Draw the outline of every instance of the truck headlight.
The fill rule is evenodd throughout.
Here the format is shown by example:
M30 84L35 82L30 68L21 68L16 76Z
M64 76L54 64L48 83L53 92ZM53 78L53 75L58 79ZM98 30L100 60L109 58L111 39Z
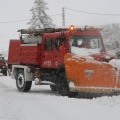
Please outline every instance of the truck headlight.
M106 59L110 59L110 56L105 56Z
M5 68L5 66L2 67Z

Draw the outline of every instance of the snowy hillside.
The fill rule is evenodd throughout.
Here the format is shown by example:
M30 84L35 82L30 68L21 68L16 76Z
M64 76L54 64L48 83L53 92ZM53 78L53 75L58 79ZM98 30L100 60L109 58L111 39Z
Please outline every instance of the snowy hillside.
M60 94L51 91L49 87L50 86L36 86L33 84L31 91L27 93L24 93L18 92L15 85L15 81L13 80L9 77L0 76L0 120L102 120L119 120L120 100L120 96L107 97L107 96L90 99L80 98L74 98L62 97L58 95Z

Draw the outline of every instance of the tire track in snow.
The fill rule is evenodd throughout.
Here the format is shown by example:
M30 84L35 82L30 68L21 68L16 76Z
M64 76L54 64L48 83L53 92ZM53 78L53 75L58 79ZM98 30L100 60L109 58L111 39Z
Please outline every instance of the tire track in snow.
M15 97L15 94L11 93L13 92L13 89L9 89L11 88L6 86L0 82L0 120L21 120L21 111L18 107L17 109L17 103L16 105L14 101Z

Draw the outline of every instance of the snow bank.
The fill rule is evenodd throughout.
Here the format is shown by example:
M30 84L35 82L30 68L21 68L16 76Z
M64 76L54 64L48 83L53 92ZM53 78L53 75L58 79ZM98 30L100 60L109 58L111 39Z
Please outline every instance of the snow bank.
M119 115L120 107L120 96L107 97L107 96L92 99L76 98L71 98L59 96L60 95L56 92L51 91L49 86L35 86L33 82L31 91L27 93L18 92L16 88L15 81L9 77L4 76L0 76L0 120L118 120L120 119Z

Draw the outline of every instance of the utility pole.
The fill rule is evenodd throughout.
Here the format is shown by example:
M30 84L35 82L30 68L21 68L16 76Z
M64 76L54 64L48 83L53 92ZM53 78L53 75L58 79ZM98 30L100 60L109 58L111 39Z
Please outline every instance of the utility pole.
M62 11L62 25L65 26L65 8L63 6Z

